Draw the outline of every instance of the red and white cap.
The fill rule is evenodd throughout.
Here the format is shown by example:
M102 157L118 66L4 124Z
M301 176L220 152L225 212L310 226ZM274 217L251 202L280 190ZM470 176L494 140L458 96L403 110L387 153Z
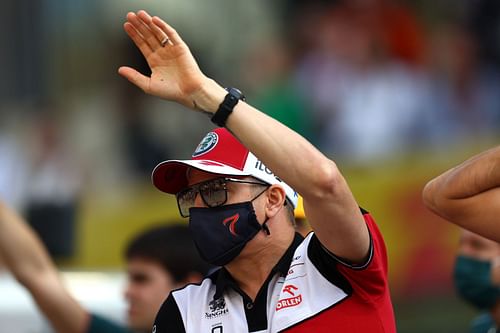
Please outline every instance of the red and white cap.
M286 192L286 196L295 208L297 204L298 194L291 187L281 180L259 160L225 128L217 128L206 135L202 140L192 155L192 160L171 160L165 161L156 166L153 171L152 178L153 184L160 190L167 193L175 194L188 186L187 171L190 168L195 168L206 172L224 175L235 176L251 176L268 184L280 184Z

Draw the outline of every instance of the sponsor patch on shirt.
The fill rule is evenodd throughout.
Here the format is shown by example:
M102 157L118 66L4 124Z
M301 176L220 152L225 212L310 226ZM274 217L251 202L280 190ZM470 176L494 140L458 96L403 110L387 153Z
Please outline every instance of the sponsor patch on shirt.
M299 292L298 287L292 284L288 284L283 287L282 291L282 295L289 296L284 298L279 299L276 305L276 311L278 311L287 308L297 306L302 303L302 296Z

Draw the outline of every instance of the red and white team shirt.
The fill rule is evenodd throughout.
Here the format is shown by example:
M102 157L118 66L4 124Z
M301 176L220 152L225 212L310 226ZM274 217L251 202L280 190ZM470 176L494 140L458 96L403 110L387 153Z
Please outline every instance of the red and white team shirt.
M363 211L363 215L371 236L370 254L365 264L353 266L347 263L324 248L312 232L304 239L297 234L292 244L273 270L254 301L243 292L225 269L220 269L197 285L191 285L171 293L159 311L153 329L153 333L175 333L179 332L198 333L281 332L297 333L302 332L392 333L396 332L394 316L387 280L387 254L383 239L375 223L369 213Z

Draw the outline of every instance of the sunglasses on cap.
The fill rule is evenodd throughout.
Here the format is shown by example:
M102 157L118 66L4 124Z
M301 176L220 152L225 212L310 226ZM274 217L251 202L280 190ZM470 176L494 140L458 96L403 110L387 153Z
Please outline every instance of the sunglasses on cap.
M231 182L232 183L249 184L269 187L270 185L266 183L246 180L222 177L223 178L217 178L195 184L177 193L176 196L179 212L182 217L189 217L189 209L195 206L195 199L199 193L203 201L206 206L211 208L221 206L226 203L228 198L227 191L227 184Z

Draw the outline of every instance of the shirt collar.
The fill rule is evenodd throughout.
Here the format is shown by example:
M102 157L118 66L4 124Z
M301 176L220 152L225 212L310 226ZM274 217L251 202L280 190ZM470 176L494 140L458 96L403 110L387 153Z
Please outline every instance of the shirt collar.
M299 233L295 233L294 239L286 251L275 266L273 268L266 282L267 283L269 282L271 277L278 273L282 276L286 276L288 272L291 263L296 249L301 244L304 239ZM241 294L243 294L237 283L228 271L223 267L217 271L217 276L215 277L216 291L214 299L220 298L225 290L229 287L231 287L235 290Z

